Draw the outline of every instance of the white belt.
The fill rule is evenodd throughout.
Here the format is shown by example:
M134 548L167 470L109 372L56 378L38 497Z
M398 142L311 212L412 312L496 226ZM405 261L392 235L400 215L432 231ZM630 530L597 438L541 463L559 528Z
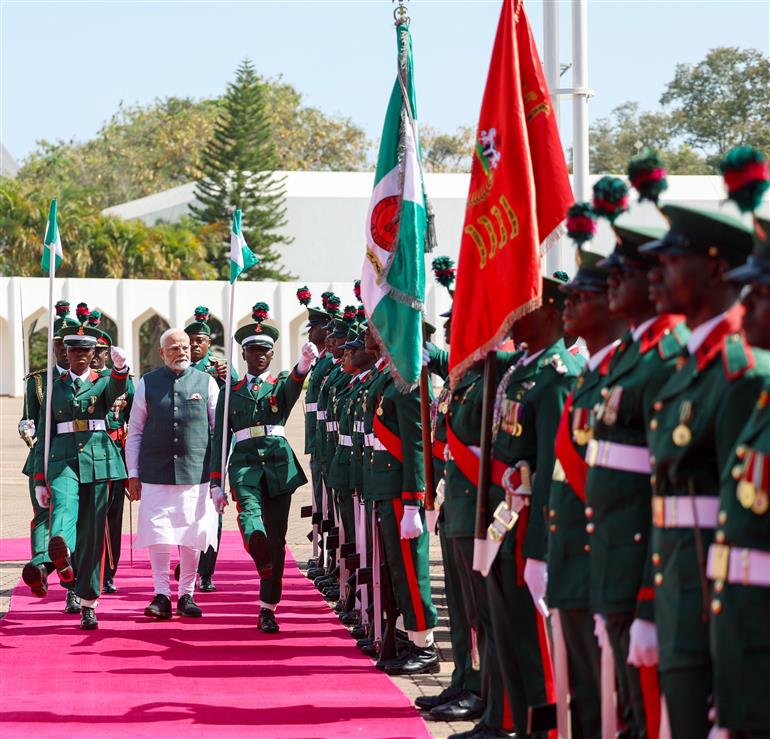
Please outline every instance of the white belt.
M324 421L326 418L326 411L324 410L317 410L317 412L316 417L318 421ZM317 405L316 403L316 407L317 409Z
M352 437L348 435L340 434L338 440L339 445L346 447L352 447Z
M374 433L365 435L365 446L369 447L376 451L388 451L384 444L378 439Z
M697 522L698 528L707 529L716 529L719 506L719 499L715 496L685 496L674 497L652 496L652 522L654 526L661 528L694 528Z
M646 446L635 446L592 439L589 443L586 452L586 462L590 466L649 475L651 473L650 452Z
M316 412L317 410L317 402L313 402L315 403L307 403L305 406L305 411L308 412Z
M364 422L362 421L355 421L354 426L354 432L359 433L365 433L365 429Z
M338 423L335 421L327 421L326 424L326 428L327 432L331 432L339 430L338 429Z
M709 550L707 566L707 573L710 579L726 581L735 584L770 587L770 552L761 550L736 547L730 547L726 545L712 544Z
M80 419L73 421L57 423L57 434L94 431L106 431L106 424L104 420L96 419Z
M239 430L235 432L236 443L244 440L256 438L261 438L266 436L285 437L285 428L281 425L258 425Z

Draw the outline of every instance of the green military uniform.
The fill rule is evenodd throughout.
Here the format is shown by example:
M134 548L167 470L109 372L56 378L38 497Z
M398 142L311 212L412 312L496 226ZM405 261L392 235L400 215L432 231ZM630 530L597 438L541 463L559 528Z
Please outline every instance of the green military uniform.
M579 372L580 366L566 348L562 338L528 362L525 356L508 370L499 385L493 430L494 438L492 449L493 458L509 467L525 461L534 475L530 505L522 509L519 519L505 539L486 579L487 589L502 678L511 700L514 723L518 730L526 726L530 708L554 702L555 696L546 689L552 678L552 670L545 640L545 622L538 612L523 578L525 559L546 561L548 508L555 457L554 442L564 402ZM489 510L494 512L507 493L493 476L489 494Z
M648 427L648 444L653 461L652 476L653 489L651 554L655 587L655 615L658 635L660 676L673 736L705 737L709 730L708 708L712 689L711 661L709 651L708 618L709 593L705 581L705 553L713 540L717 520L720 472L732 461L736 439L754 405L768 370L764 356L751 352L741 332L741 308L737 304L689 337L687 354L680 359L677 372L669 378L656 397ZM736 265L751 248L750 232L739 222L717 214L705 214L685 207L663 206L662 210L671 221L671 231L661 240L641 249L653 253L703 254L721 256Z
M300 396L305 378L295 372L281 372L276 379L267 372L258 378L247 375L231 388L228 412L228 435L236 440L229 458L228 473L232 493L238 507L238 523L247 551L255 532L266 538L271 574L261 579L260 599L264 606L273 608L280 602L285 555L285 539L292 492L308 481L285 435L284 427L291 411ZM224 394L219 395L211 459L211 482L221 482L221 455L224 413ZM236 340L240 343L254 330L251 325L236 331ZM265 325L260 331L274 332L277 339L277 331Z
M55 381L52 390L52 427L50 431L50 448L46 481L43 443L35 446L35 480L37 485L48 483L52 495L49 552L54 563L61 559L53 550L54 544L62 539L69 551L74 553L73 562L76 579L75 592L83 601L95 601L102 590L102 563L110 481L126 479L126 469L118 448L106 432L105 419L115 400L126 391L127 371L120 373L113 369L108 377L91 370L85 380L73 379L70 372ZM65 340L75 332L85 334L96 330L71 327L62 331ZM45 411L41 410L38 427L40 439L45 439Z

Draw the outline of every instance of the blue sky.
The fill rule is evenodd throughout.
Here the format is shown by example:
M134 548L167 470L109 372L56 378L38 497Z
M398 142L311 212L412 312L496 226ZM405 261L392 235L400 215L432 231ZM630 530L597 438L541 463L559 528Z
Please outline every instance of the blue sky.
M262 75L281 75L303 93L305 102L327 112L348 115L374 138L378 137L396 63L390 0L315 0L175 2L129 0L118 2L0 0L0 140L18 161L33 151L37 139L89 139L120 103L143 103L168 95L202 97L220 94L240 59L249 55ZM589 82L598 93L589 106L592 120L626 100L637 100L646 108L654 108L677 63L698 62L710 48L721 45L751 46L770 54L770 0L589 0ZM501 0L410 0L420 120L449 132L464 124L475 125ZM570 1L560 2L562 61L570 61ZM538 42L542 44L542 2L531 0L526 5ZM570 146L570 107L561 107L564 144Z

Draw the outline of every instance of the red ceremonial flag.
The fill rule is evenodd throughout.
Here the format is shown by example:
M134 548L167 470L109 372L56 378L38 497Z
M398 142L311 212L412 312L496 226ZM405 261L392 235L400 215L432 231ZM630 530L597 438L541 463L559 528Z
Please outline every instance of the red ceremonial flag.
M504 0L482 103L461 244L453 309L458 329L452 332L450 351L450 374L454 382L468 367L498 345L520 317L541 306L540 256L562 236L564 215L574 200L550 97L522 0Z

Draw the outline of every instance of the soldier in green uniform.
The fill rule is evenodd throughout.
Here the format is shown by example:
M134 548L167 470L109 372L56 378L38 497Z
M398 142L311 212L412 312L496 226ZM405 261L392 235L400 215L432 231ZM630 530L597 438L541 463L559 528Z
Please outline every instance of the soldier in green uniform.
M19 423L19 432L21 437L30 448L22 471L28 478L30 499L33 511L33 517L30 524L31 559L22 569L22 578L36 597L44 597L48 591L48 576L54 569L48 556L49 520L50 513L49 508L39 505L35 495L34 468L34 448L37 438L37 424L47 381L47 367L29 373L25 378L23 418ZM58 331L67 326L79 326L78 322L68 317L70 304L66 301L57 301L55 308L57 317L54 322L54 335L53 348L56 364L54 368L54 380L69 370L66 348ZM65 613L80 613L80 607L73 589L68 588Z
M126 495L126 480L113 480L110 484L110 489L107 516L107 542L102 591L107 594L113 594L117 592L114 580L121 554L123 512ZM135 390L133 380L133 375L129 374L125 392L116 398L106 418L108 436L118 445L125 463L125 444L127 433L127 427ZM95 310L90 312L87 324L101 331L90 367L104 375L109 376L110 369L106 367L109 350L112 345L112 339L108 333L100 329L101 313Z
M572 698L570 708L573 735L587 739L598 739L601 735L600 651L596 637L589 596L589 544L585 511L587 466L585 456L589 430L588 420L595 404L600 402L611 360L619 344L625 325L621 320L610 316L607 295L607 271L597 266L601 256L580 249L578 271L572 280L561 288L566 295L562 318L565 332L583 338L590 355L565 402L555 439L555 458L548 512L548 584L546 598L549 607L558 609L567 655L569 691Z
M478 664L474 667L472 628L462 603L462 594L453 547L446 534L446 511L442 505L445 482L446 416L451 395L451 388L448 381L448 353L428 343L425 358L429 370L444 380L444 385L432 408L432 451L434 482L438 487L434 505L438 512L437 529L441 547L450 637L454 667L449 685L437 695L418 697L415 702L416 707L429 711L428 719L450 721L479 719L485 707L481 698L481 677ZM451 329L451 310L443 314L445 343L449 345Z
M281 598L285 551L285 540L292 492L307 481L300 464L285 436L285 423L302 390L305 378L318 352L311 342L304 344L300 361L291 373L281 372L276 379L270 374L269 367L273 357L273 346L279 335L278 330L261 322L267 317L267 305L257 304L253 312L255 322L236 330L235 339L243 348L243 357L248 367L246 376L231 388L227 427L228 438L235 441L228 463L228 473L233 497L238 507L238 523L246 549L255 562L260 578L260 608L258 626L265 634L279 631L275 610ZM220 514L228 500L222 486L222 445L224 430L224 394L219 394L211 460L211 495Z
M437 622L437 613L431 599L429 569L429 534L425 525L424 503L425 491L419 391L401 392L396 386L393 375L382 372L377 385L370 386L364 428L368 438L363 471L363 486L366 498L374 503L379 535L395 598L409 640L407 648L392 660L380 660L377 666L392 675L437 672L440 668L438 656L433 643L433 631Z
M488 535L487 547L499 546L499 554L485 557L489 570L485 580L500 670L506 691L510 697L514 724L520 732L527 726L530 711L555 702L552 668L545 632L546 563L548 506L555 459L554 442L564 402L580 370L580 365L565 347L561 317L565 297L558 289L569 278L558 272L555 279L543 278L543 306L518 320L512 329L516 340L527 346L526 352L504 373L497 389L493 427L493 461L488 510L495 512L491 525L503 539ZM500 518L514 523L509 533L499 526Z
M37 445L35 451L35 492L39 505L52 507L48 552L62 582L75 581L75 593L81 601L81 629L91 630L98 627L95 611L102 584L102 562L110 481L126 479L126 469L118 449L106 433L106 417L116 398L125 392L128 371L124 350L113 346L111 351L113 369L107 378L89 368L100 331L89 326L63 328L60 333L67 348L70 370L45 391L52 393L49 457L45 460L44 443ZM40 439L44 441L46 432L45 398L41 406L38 426Z
M644 665L658 650L661 689L665 697L672 733L676 737L706 737L710 728L709 711L713 690L708 628L710 594L706 578L706 552L713 541L719 507L718 491L721 471L732 461L736 439L758 397L767 370L763 357L752 353L741 330L742 308L737 302L738 287L724 278L727 270L744 262L752 247L751 231L738 220L719 213L708 213L683 206L665 205L661 208L671 227L662 240L643 246L641 251L658 255L662 269L652 272L651 291L658 313L683 313L691 333L676 371L661 389L654 402L647 437L652 460L652 563L654 572L656 632L647 621L636 619L630 630L629 661Z
M716 534L708 555L708 575L713 583L713 599L711 605L711 640L718 725L735 736L770 737L770 705L767 700L767 687L770 682L770 481L770 381L766 378L749 421L742 430L722 472ZM742 300L746 310L744 329L753 354L763 354L770 349L770 220L755 217L755 248L746 265L728 273L728 279L751 287Z
M641 245L663 235L659 229L615 225L616 249L601 265L609 269L609 306L612 315L625 321L629 328L617 352L591 422L586 456L589 466L586 485L586 514L590 542L591 606L603 620L616 665L620 717L631 737L655 736L660 696L654 666L628 664L630 629L635 618L653 624L653 597L649 549L651 518L650 465L645 433L653 400L674 369L675 362L689 334L680 315L657 314L649 295L648 269L658 260L639 251Z
M194 312L195 320L184 329L190 338L190 353L192 366L197 369L213 376L221 390L226 386L227 364L225 360L215 358L211 349L211 331L208 321L210 313L206 306L197 306ZM216 587L212 580L216 565L218 548L221 540L222 524L221 514L218 521L217 540L217 548L210 546L200 557L197 571L199 579L198 587L201 592L216 592ZM237 372L231 367L230 373L234 385L238 379Z

